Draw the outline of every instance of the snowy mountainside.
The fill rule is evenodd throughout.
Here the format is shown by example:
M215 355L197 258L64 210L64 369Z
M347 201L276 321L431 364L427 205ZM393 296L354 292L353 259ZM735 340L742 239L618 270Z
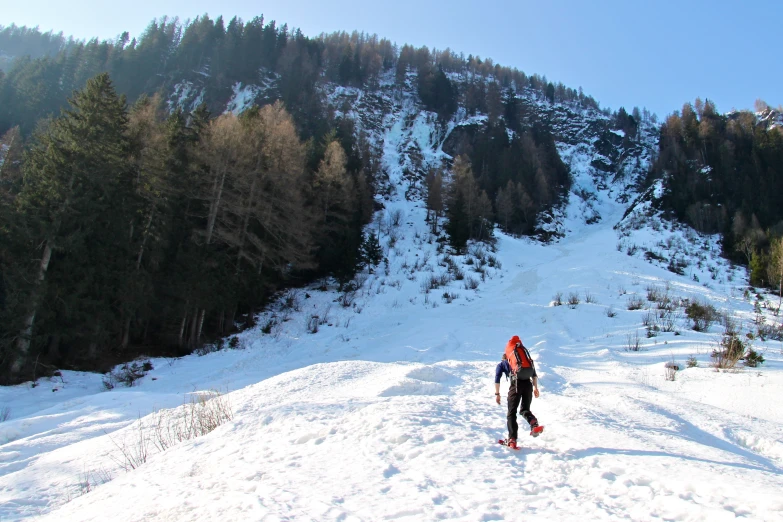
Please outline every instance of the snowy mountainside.
M403 88L396 86L394 74L390 71L382 75L374 88L347 87L334 84L322 84L321 95L336 118L347 117L356 122L356 133L363 133L373 145L382 162L381 182L387 192L397 186L401 175L406 181L406 198L421 199L424 193L424 178L431 167L450 167L460 135L487 126L487 116L483 114L469 114L461 105L449 122L439 122L436 114L424 109L416 88L417 74L409 71ZM607 191L613 199L626 203L636 196L657 148L658 126L645 118L637 122L638 129L635 136L627 135L612 118L595 109L581 107L574 103L550 103L533 89L524 88L515 96L526 108L525 125L542 124L553 134L561 159L568 165L575 182L570 197L578 197L582 202L578 211L585 221L593 223L601 219L601 212L593 206L598 191ZM264 104L279 98L277 86L280 77L262 70L258 84L249 85L235 84L224 110L238 113L254 104ZM199 76L208 75L208 71L202 71L190 80L177 83L169 99L169 108L179 107L192 111L204 99L204 88L199 86ZM546 210L542 219L547 237L561 238L568 232L562 227L567 200L557 208ZM452 73L451 78L459 89L465 89L468 78ZM390 156L399 164L389 164ZM495 81L491 78L484 78L485 83Z
M499 234L495 251L475 246L465 256L449 256L429 230L421 202L404 197L411 182L403 174L405 143L427 137L426 120L414 116L408 128L395 120L383 128L384 162L399 190L390 192L373 227L380 231L387 261L371 273L361 273L354 288L342 293L329 281L285 295L258 318L258 327L238 335L238 348L174 360L152 360L154 369L134 387L101 391L100 376L64 372L62 379L0 390L0 403L11 405L11 418L0 425L0 516L9 519L146 520L360 520L399 519L514 520L538 515L554 520L598 519L773 520L783 516L777 493L783 483L783 418L775 400L783 390L781 342L763 342L767 362L762 369L718 374L708 364L718 325L706 332L692 332L685 317L678 317L675 330L645 337L642 323L649 310L628 310L629 297L642 298L656 288L680 299L706 299L749 323L754 309L727 277L708 287L615 249L617 231L612 227L624 214L626 206L601 190L594 199L606 218L588 225L575 198L564 211L564 225L572 232L552 246ZM532 408L547 429L539 439L523 438L521 453L512 453L493 442L505 434L505 409L492 401L492 376L502 345L515 332L533 349L543 392ZM174 411L184 398L214 389L228 393L234 419L208 434L161 451L152 442L157 412ZM122 448L132 453L143 443L147 461L126 473ZM580 301L573 307L551 305L557 292ZM514 511L509 508L507 485L513 483L521 501ZM665 364L674 361L682 368L673 382L666 379ZM690 356L698 365L684 369ZM640 350L628 349L635 338Z
M0 424L0 520L81 520L523 520L541 516L548 520L783 520L783 413L777 403L783 388L783 343L755 338L754 322L780 323L770 307L758 308L745 293L746 277L714 259L714 238L690 238L688 230L672 229L641 202L628 211L628 197L635 196L636 157L648 162L653 132L635 145L615 132L607 117L563 110L556 143L575 180L570 198L552 214L553 229L563 233L552 245L499 233L493 246L472 245L464 255L449 254L440 235L432 234L420 196L422 176L427 168L450 159L442 146L454 128L484 122L458 111L456 119L443 128L420 106L412 89L397 94L384 82L373 92L336 87L327 96L337 111L356 112L360 126L380 153L387 188L377 198L384 208L368 227L379 233L385 260L341 290L331 279L286 293L258 317L257 326L236 336L227 349L176 359L152 359L153 369L132 387L103 390L102 376L69 372L37 383L0 389L0 414L6 406L9 418ZM531 408L547 429L539 439L522 435L520 453L495 444L506 435L506 407L494 402L493 373L506 340L518 333L535 358L542 392ZM717 372L710 364L724 327L717 322L695 332L681 305L703 300L735 318L767 360L761 367ZM222 392L233 418L208 434L161 449L155 445L156 426L211 390ZM649 328L664 302L675 303L668 327ZM644 251L644 247L667 258L691 262L681 273ZM687 244L673 255L656 244L679 237ZM263 94L250 86L234 87L235 101ZM142 456L144 461L129 467L127 458Z
M709 287L717 282L721 284L746 281L746 270L731 263L721 255L720 234L701 234L686 225L664 218L663 213L655 204L663 192L663 181L659 180L632 203L621 220L615 226L618 237L616 248L630 256L644 258L649 262Z
M388 262L359 278L354 293L338 292L332 282L288 294L259 318L258 328L240 334L239 348L175 360L153 360L154 369L135 387L101 392L99 377L65 372L61 380L0 391L0 401L19 409L0 428L0 517L15 520L45 513L41 520L218 520L366 520L395 519L517 520L539 515L554 520L610 519L653 520L776 520L783 515L777 493L783 483L783 417L775 401L783 390L781 342L764 342L766 366L733 373L715 373L708 356L719 327L695 333L681 317L674 331L641 338L639 351L628 350L629 337L641 331L645 310L627 310L626 300L658 288L680 298L706 299L748 320L754 308L726 282L710 289L613 248L617 235L611 224L625 209L608 197L600 206L611 211L607 220L590 225L575 217L566 224L575 231L553 246L499 235L496 250L447 257L428 233L421 204L404 199L404 189L390 196L380 228ZM542 394L532 408L547 429L539 439L522 438L523 451L515 454L493 442L505 434L505 408L492 401L492 374L505 340L517 332L536 358ZM149 442L146 462L126 473L120 448L133 449L155 423L153 411L177 407L183 396L211 389L228 391L234 419L210 433L160 452ZM575 307L551 305L557 292L579 297ZM682 368L673 382L665 378L665 363L675 361ZM429 282L462 270L463 279L443 277L444 285L433 289ZM513 484L519 504L509 509L508 484ZM698 363L685 369L688 356Z

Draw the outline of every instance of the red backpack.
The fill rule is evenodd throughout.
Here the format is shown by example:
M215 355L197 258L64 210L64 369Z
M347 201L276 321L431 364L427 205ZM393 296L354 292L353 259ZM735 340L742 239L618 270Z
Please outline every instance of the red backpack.
M515 335L508 342L506 346L505 353L510 366L512 376L519 379L530 379L535 373L533 361L528 351L523 345L519 337Z

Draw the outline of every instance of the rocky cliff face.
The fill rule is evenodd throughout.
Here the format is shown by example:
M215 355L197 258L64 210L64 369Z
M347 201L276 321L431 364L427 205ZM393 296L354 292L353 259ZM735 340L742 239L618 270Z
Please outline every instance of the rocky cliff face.
M409 199L420 199L425 195L424 178L431 167L444 167L447 171L456 155L469 152L476 135L489 126L488 114L470 113L461 104L450 121L440 121L435 113L426 110L416 91L416 74L410 72L405 86L400 89L391 73L382 77L375 88L359 88L328 84L321 87L324 106L337 118L349 117L356 122L356 131L367 139L380 160L379 186L386 198L398 193ZM584 108L575 103L552 103L532 89L524 89L516 95L523 115L521 123L523 130L535 125L552 135L561 159L569 167L573 181L569 197L540 214L541 231L548 239L560 237L566 232L562 225L562 215L571 197L581 198L587 205L596 191L605 191L618 202L628 203L637 195L657 147L658 126L649 120L634 121L630 133L615 116L590 108ZM224 108L237 113L255 104L264 104L278 98L277 77L273 74L262 75L263 80L254 85L236 84ZM205 88L196 80L176 83L169 98L169 106L192 110L204 98ZM602 220L599 212L588 208L583 215L586 223ZM457 90L462 93L466 87L458 77L452 77ZM514 131L507 129L509 141L514 137ZM500 115L500 125L505 123Z

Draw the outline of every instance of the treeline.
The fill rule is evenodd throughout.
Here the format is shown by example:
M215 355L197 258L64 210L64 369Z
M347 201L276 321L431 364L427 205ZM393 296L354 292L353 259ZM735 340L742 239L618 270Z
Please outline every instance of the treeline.
M41 59L20 58L5 78L0 78L0 132L18 124L24 136L30 133L41 119L56 113L68 93L83 86L87 79L103 71L109 71L117 89L132 101L143 95L169 94L177 82L193 81L203 88L203 101L211 112L222 113L236 83L254 84L270 73L276 80L275 96L282 101L294 118L301 137L321 142L329 129L346 125L345 121L334 121L325 107L320 86L325 82L374 89L384 78L399 90L415 88L424 106L437 114L442 123L451 118L460 105L470 114L487 114L488 127L458 144L455 155L465 154L479 186L492 202L493 216L504 229L515 234L532 233L537 228L536 215L558 201L568 188L568 174L557 153L546 122L534 121L536 111L516 97L525 90L551 102L566 101L597 109L597 103L580 91L549 82L546 78L494 64L492 60L407 45L399 47L388 40L370 34L340 32L312 38L259 17L246 22L235 18L228 22L203 16L185 24L165 18L153 21L137 41L125 33L115 41L94 40L73 43L57 55Z
M775 268L770 266L770 245L783 234L783 133L779 126L772 126L752 112L746 110L720 115L712 102L697 99L694 104L686 103L681 110L669 116L661 127L659 156L651 171L651 179L663 176L666 180L662 204L678 217L702 233L722 233L724 255L739 262L748 263L751 269L751 284L779 286L779 281L769 275L775 273ZM772 110L761 101L756 108L768 116Z
M253 313L278 286L328 273L350 277L355 269L362 227L371 218L373 186L356 146L347 154L336 129L320 143L302 141L292 118L281 103L252 108L238 117L229 112L212 119L204 105L191 114L164 112L159 98L142 97L128 110L124 96L118 96L108 74L100 74L74 95L63 114L38 126L25 153L17 127L4 135L0 152L0 383L30 379L53 367L100 368L103 364L132 356L139 345L186 354L204 339L229 334L243 315L252 320Z
M127 32L112 41L91 40L65 43L62 37L14 26L0 30L0 52L18 57L4 78L0 75L0 134L18 124L27 135L40 119L58 112L72 91L83 88L87 80L102 72L109 72L117 89L132 102L143 94L170 93L177 82L191 80L203 86L208 109L214 112L222 111L236 83L257 84L262 75L273 74L279 79L279 96L294 116L302 135L307 138L325 132L323 102L317 88L322 81L375 88L384 73L394 73L394 83L401 88L407 84L409 72L416 73L418 92L426 107L448 120L460 102L471 113L486 112L491 104L491 85L496 81L502 89L513 88L516 93L529 89L552 102L567 101L597 108L595 100L583 93L535 74L529 76L518 70L494 64L491 59L458 55L449 50L431 51L427 47L397 46L389 40L362 33L335 33L310 39L300 32L260 17L245 22L235 17L226 24L221 16L214 20L205 15L187 23L165 18L153 21L139 38L131 38ZM53 45L42 51L40 42L50 40Z
M0 71L10 67L15 56L29 56L33 59L57 54L69 45L74 43L73 38L66 39L62 32L55 34L51 31L43 33L36 28L19 27L14 24L6 27L0 26Z

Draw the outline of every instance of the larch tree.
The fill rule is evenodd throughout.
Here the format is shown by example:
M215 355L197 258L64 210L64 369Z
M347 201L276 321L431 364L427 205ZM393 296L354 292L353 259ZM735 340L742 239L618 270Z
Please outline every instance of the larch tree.
M243 261L248 263L260 274L265 267L281 273L289 265L300 267L309 266L311 251L310 241L312 224L310 214L304 207L304 185L305 146L298 137L292 117L279 102L253 111L245 116L244 125L245 139L249 149L245 168L237 180L238 192L241 196L234 210L240 219L236 259L238 272Z

